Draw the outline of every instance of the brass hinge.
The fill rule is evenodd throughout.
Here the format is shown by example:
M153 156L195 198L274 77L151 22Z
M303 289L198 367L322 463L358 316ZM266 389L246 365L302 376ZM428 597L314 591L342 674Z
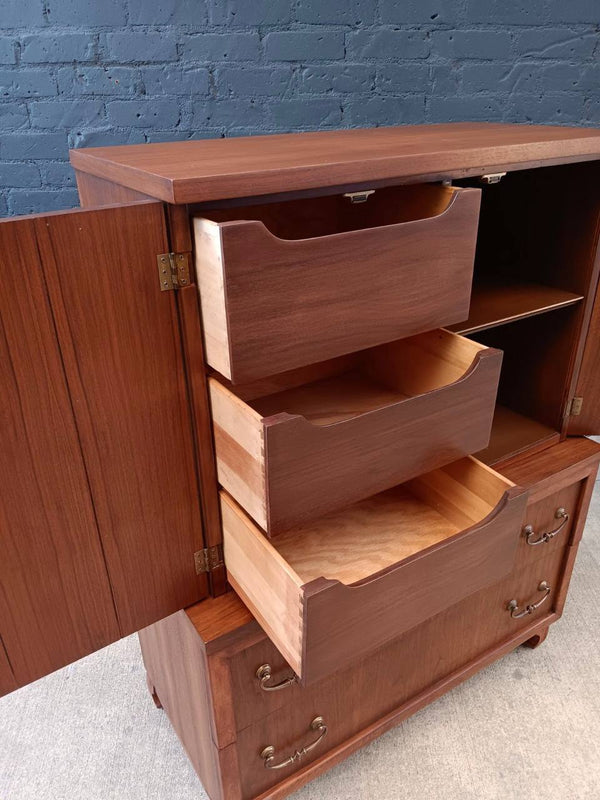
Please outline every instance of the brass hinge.
M197 574L209 573L222 566L223 566L223 553L221 545L217 545L201 550L194 553L195 570Z
M582 411L583 401L583 396L577 396L572 399L569 411L569 416L575 416L580 415Z
M190 253L177 253L171 252L157 255L157 260L159 279L161 291L167 291L185 287L190 284Z

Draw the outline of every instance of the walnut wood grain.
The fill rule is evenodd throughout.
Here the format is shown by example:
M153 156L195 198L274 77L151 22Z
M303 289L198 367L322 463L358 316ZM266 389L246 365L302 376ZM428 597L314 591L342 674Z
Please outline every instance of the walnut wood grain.
M187 203L360 183L367 186L387 181L400 182L421 177L457 177L598 158L600 154L600 133L592 129L491 123L452 123L444 124L362 129L122 146L71 150L70 157L74 168L172 203Z
M325 364L322 378L313 370L298 370L300 376L319 379L298 387L295 371L279 377L280 391L262 397L254 395L271 387L271 381L241 387L226 385L215 378L209 379L219 481L270 536L274 535L469 454L488 442L502 355L497 351L487 350L473 342L444 331L434 331Z
M122 634L128 634L207 595L206 576L196 575L193 553L203 547L202 524L194 460L192 426L183 365L178 319L173 292L160 292L156 272L156 255L167 250L165 222L161 203L144 203L62 213L34 219L65 367Z
M5 647L0 636L0 697L1 697L17 689L18 687Z
M196 216L196 265L206 343L206 361L234 383L241 383L436 328L466 318L468 311L479 202L479 190L454 190L442 186L426 187L437 209L440 192L447 197L447 209L436 216L306 239L279 239L261 221L241 220L220 223ZM286 214L285 204L281 204L279 214Z
M0 633L17 685L28 683L119 638L119 630L83 458L38 249L34 218L25 218L0 222L0 257L2 276L0 299L0 376L2 403L2 423L0 427L0 474L2 489L0 499Z
M77 188L81 207L96 207L118 203L137 202L144 200L154 200L151 196L93 175L75 169Z
M306 685L358 658L472 592L502 577L511 570L527 494L478 462L467 459L411 482L409 492L423 503L404 503L404 491L394 490L325 517L308 528L300 528L284 537L280 553L278 536L274 548L226 493L222 494L225 558L231 583ZM343 575L353 579L352 585L345 585L338 579ZM350 632L358 627L363 633L358 641ZM298 571L294 562L300 552L302 560ZM311 547L315 547L314 564L310 564ZM421 541L413 538L418 527ZM398 536L387 536L395 528Z
M543 449L560 441L560 434L556 429L514 411L500 404L496 404L489 442L485 448L475 453L478 459L489 465L494 465L510 457L526 451L530 453L537 449Z

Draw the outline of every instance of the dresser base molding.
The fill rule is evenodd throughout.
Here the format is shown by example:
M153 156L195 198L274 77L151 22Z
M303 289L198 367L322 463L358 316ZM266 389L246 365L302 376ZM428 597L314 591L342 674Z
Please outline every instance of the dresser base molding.
M501 643L487 650L479 656L417 694L390 712L304 767L285 777L279 783L262 793L254 796L251 800L282 800L309 782L318 777L478 672L523 644L534 649L546 639L550 625L560 619L560 614L554 612L544 616ZM165 710L191 759L211 800L249 800L241 791L239 785L232 774L232 770L237 771L238 760L237 745L235 741L220 750L212 739L206 741L201 732L209 731L211 711L208 698L206 706L187 711L196 715L198 736L203 742L202 748L209 762L204 764L201 769L193 757L197 744L182 737L182 729L172 715L180 716L182 708L174 708L171 703L183 700L172 681L167 678L161 690L168 694L170 702L166 701ZM148 673L147 680L152 699L159 709L163 707L153 677ZM154 659L148 658L151 643L143 637L151 629L139 633L147 668ZM179 611L170 621L185 614ZM159 628L162 622L151 627ZM216 775L220 779L215 783Z

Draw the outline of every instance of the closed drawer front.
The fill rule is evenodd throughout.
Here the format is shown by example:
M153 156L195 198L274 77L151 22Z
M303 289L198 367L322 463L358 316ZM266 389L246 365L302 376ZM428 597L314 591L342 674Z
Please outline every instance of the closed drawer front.
M221 493L225 560L230 581L284 657L306 685L366 656L373 650L467 596L507 575L512 569L527 497L524 491L470 456L294 530L269 541L227 493Z
M236 388L217 378L209 379L219 482L270 537L475 452L487 445L493 418L502 352L488 348L445 330L436 330Z
M517 564L522 565L534 562L551 552L560 550L570 542L573 528L577 518L580 501L585 485L585 481L577 481L558 490L542 500L528 504L517 552Z
M215 211L194 219L197 270L208 363L234 383L246 382L465 320L468 315L481 190L425 184L378 190L366 203L356 205L343 195Z
M276 694L268 695L259 688L254 674L262 659L268 658L273 666L275 680L287 676L291 673L272 646L262 642L240 653L230 663L238 729L237 746L244 797L252 797L343 742L380 718L538 620L552 613L562 571L564 550L549 553L535 563L513 573L497 584L482 589L402 636L391 644L372 653L359 664L343 670L311 687L292 686ZM320 733L309 728L315 717L323 717L328 733L316 747L294 763L279 770L268 770L260 753L270 744L275 748L273 763L279 763L291 754L317 739ZM508 609L509 602L516 599L520 609L544 599L542 603L528 614L515 618ZM543 580L551 587L549 594L537 590Z

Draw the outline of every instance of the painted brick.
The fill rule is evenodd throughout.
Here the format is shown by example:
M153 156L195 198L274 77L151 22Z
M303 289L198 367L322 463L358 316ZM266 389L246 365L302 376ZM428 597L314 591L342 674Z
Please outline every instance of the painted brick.
M155 32L136 33L130 31L111 34L106 35L107 59L124 63L137 62L153 62L174 60L177 56L177 50L175 40L168 35Z
M56 63L74 61L80 62L91 61L95 60L95 45L94 36L87 34L53 34L44 33L37 35L24 37L21 42L21 63Z
M113 96L132 95L140 92L141 80L139 68L127 67L91 66L86 67L73 66L60 68L57 73L59 94L75 97L89 95Z
M271 32L266 35L264 44L266 58L278 61L300 61L338 59L344 58L344 37L342 31L325 31L319 32L297 31L287 31L283 32Z
M9 97L37 97L57 95L57 84L56 79L45 70L18 69L12 70L0 69L0 96Z
M285 131L290 131L302 129L327 128L340 126L342 119L342 113L339 99L332 98L294 98L294 99L275 101L271 106L271 117L273 126L278 130Z
M292 16L291 12L292 4L289 0L209 0L209 11L210 19L213 24L230 26L235 25L245 26L264 25L287 25L291 20Z
M126 6L123 0L46 0L48 22L67 25L106 26L120 26L126 24Z
M168 128L178 124L180 117L179 105L175 100L167 99L138 99L134 100L116 100L107 103L107 114L109 122L115 126L140 128L157 127Z
M260 51L260 40L257 33L204 33L189 37L181 43L181 52L184 59L204 61L211 63L222 61L252 61L258 59Z
M0 164L0 185L4 187L10 186L12 188L32 188L41 186L40 170L37 165L25 163L6 162Z
M205 24L207 19L206 3L202 0L151 0L129 0L129 25L156 25L173 24L198 25Z
M598 0L568 0L568 3L563 0L549 0L548 4L550 20L555 23L587 23L598 24L600 20L600 10L598 4Z
M7 134L0 136L0 158L9 160L48 159L66 159L68 154L66 132L56 132L36 133L24 132L15 134Z
M548 0L467 0L465 11L467 21L471 23L522 25L537 25L542 24L548 19Z
M77 191L72 189L55 191L48 191L48 189L36 190L16 189L9 194L8 205L9 213L16 215L33 213L37 211L42 207L46 211L50 211L76 207L79 205Z
M406 98L392 97L377 97L367 100L352 101L344 104L344 122L357 126L380 126L417 123L423 120L425 105L424 96L411 96Z
M8 206L6 193L2 193L4 194L0 194L0 217L3 216L8 215Z
M0 36L0 64L12 64L16 63L16 46L14 38L7 36Z
M519 120L524 122L572 125L581 121L584 111L584 101L583 96L572 92L556 93L547 92L542 95L520 94L511 95L507 101L507 112L510 116L511 121Z
M295 18L298 22L312 24L336 24L369 25L375 21L376 5L372 0L299 0L295 13Z
M267 118L264 104L257 101L238 99L234 100L211 100L197 104L194 109L192 121L192 128L217 127L229 127L239 125L255 130L266 127Z
M472 97L436 97L428 99L428 105L430 120L434 122L461 121L467 120L480 121L501 121L504 113L504 102L500 99L480 96Z
M3 30L9 28L21 28L31 26L44 25L43 4L42 0L3 0L1 10L1 24Z
M415 0L415 2L406 2L406 0L380 0L381 21L385 23L406 24L432 23L441 24L454 24L458 21L461 5L453 0Z
M30 114L32 127L36 128L59 129L70 129L74 127L86 126L99 124L104 116L104 103L99 100L78 100L72 101L55 100L51 101L38 101L30 103Z
M0 105L0 129L8 131L28 127L29 121L26 103L2 102Z
M419 31L402 31L383 29L375 31L358 31L349 33L346 38L347 56L352 59L417 59L426 58L430 51L430 43L425 32Z
M377 90L383 94L404 94L412 92L424 92L429 90L430 86L429 74L430 70L424 63L408 63L404 64L385 64L377 69Z
M504 60L510 58L512 47L511 33L507 31L472 30L468 31L437 31L433 33L434 48L438 55L448 58L455 59Z
M68 162L46 162L41 164L39 169L42 182L46 185L54 187L76 187L75 173L71 166Z
M147 95L183 95L206 96L209 91L209 70L204 67L189 67L181 68L171 65L166 66L141 68L141 77Z
M517 62L515 63L501 63L465 64L462 68L462 89L467 94L482 92L504 92L508 95L514 91L536 91L540 85L539 75L540 71L539 66L530 64L526 62Z
M247 67L241 69L226 67L220 68L216 71L215 80L217 95L224 96L258 97L265 96L281 96L288 88L293 75L291 67L283 66L273 66L269 67Z
M596 33L576 33L568 27L563 28L535 29L525 29L514 34L516 52L522 56L529 56L539 59L547 58L556 59L585 59L591 57L598 43L598 37Z
M336 94L367 93L373 90L375 82L375 69L373 65L354 64L339 64L335 65L313 66L303 69L300 78L300 91L314 94L331 93Z
M143 131L139 129L133 129L129 128L120 130L119 131L112 127L108 128L99 128L92 130L74 131L69 134L69 148L88 147L113 146L119 145L144 143L146 139Z
M430 87L427 93L430 97L437 96L453 96L459 93L460 79L460 73L456 62L448 64L435 64L430 69Z

